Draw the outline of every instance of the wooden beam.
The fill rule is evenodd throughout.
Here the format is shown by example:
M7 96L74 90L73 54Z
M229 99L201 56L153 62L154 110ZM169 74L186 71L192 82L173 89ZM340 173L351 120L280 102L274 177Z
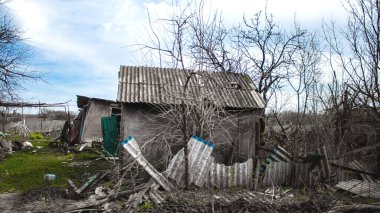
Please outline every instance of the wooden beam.
M376 177L378 177L379 179L380 175L373 173L365 171L363 171L355 169L341 165L331 162L330 161L330 165L336 168L338 168L346 170L357 173L361 174L370 175Z

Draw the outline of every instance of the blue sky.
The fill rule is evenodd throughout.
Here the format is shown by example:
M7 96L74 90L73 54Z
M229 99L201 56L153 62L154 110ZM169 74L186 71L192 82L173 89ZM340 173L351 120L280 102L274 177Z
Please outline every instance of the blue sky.
M76 94L115 100L117 95L117 78L119 65L146 65L140 54L132 44L143 43L147 40L148 10L154 20L155 19L167 17L170 7L169 3L164 1L114 0L13 0L7 4L24 33L27 44L31 46L34 54L30 64L31 68L46 73L45 79L48 83L34 83L25 85L27 90L22 92L22 99L31 102L42 102L51 103L71 100L72 109L76 110ZM268 11L274 14L275 20L286 26L293 21L295 15L302 25L310 29L320 28L322 20L332 18L340 22L345 20L344 11L339 0L267 0ZM216 9L222 12L223 17L227 25L237 25L242 19L243 14L249 15L265 8L265 0L206 0L206 5L212 10Z

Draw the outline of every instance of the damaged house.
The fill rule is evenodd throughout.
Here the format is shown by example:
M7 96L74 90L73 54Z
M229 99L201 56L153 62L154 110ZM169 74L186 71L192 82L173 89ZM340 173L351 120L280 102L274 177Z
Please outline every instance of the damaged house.
M260 95L255 90L252 80L248 75L225 72L194 72L190 70L169 69L161 68L121 66L119 73L119 83L117 101L121 103L121 138L126 138L132 134L139 142L150 142L150 148L157 144L156 149L152 149L150 155L164 153L165 144L169 143L170 145L182 143L181 130L181 106L182 102L189 106L186 111L188 125L187 134L197 135L216 144L216 153L215 159L220 162L227 163L234 161L245 161L254 155L256 142L259 134L259 118L264 107L264 103ZM198 116L209 120L203 123L205 127L201 130L195 126L202 125L190 114L202 114ZM235 155L235 159L229 158Z
M77 105L80 110L80 112L74 122L74 125L78 125L80 127L76 129L79 136L79 141L82 143L90 143L95 141L99 142L103 141L102 129L101 122L101 118L111 116L111 114L117 114L118 107L119 105L114 101L104 99L96 98L92 98L84 96L77 95Z
M146 156L157 159L167 152L175 153L182 145L183 119L186 118L186 134L199 136L216 145L214 156L216 161L229 164L236 162L242 162L254 156L260 139L259 135L264 126L261 117L265 104L259 93L255 91L255 87L249 75L226 72L210 72L163 68L121 66L119 73L118 93L116 102L100 99L87 99L82 96L78 96L78 107L82 108L81 141L86 142L100 136L101 122L101 117L105 117L115 114L119 123L114 128L118 128L119 142L131 135L139 142ZM112 111L120 110L116 113Z

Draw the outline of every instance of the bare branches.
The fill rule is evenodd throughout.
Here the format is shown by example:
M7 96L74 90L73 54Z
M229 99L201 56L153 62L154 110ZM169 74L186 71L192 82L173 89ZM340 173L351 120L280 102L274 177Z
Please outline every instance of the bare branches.
M32 71L26 66L27 60L31 57L30 52L27 46L23 41L19 27L15 24L11 16L8 14L4 5L0 3L0 87L1 91L0 95L0 99L4 100L9 99L13 99L17 97L16 93L19 89L23 89L22 83L26 81L35 80L41 80L42 76L39 72Z
M345 1L345 8L349 15L346 28L339 31L332 25L328 26L324 36L328 39L328 43L333 55L338 59L338 63L346 77L342 79L346 85L347 89L351 91L352 94L356 94L355 104L362 107L372 110L380 118L379 108L380 96L379 74L380 46L380 9L379 2L374 0L358 0L353 2L349 1Z
M243 16L244 26L237 29L235 33L235 38L236 48L241 50L248 64L246 72L250 73L251 77L256 81L258 91L262 94L265 101L268 102L270 98L270 91L285 78L286 80L287 73L286 71L293 62L293 55L301 49L297 42L298 39L306 36L306 31L301 29L296 24L294 32L288 32L284 29L278 26L274 21L272 15L265 10L263 15L261 12L255 14L253 18L249 19Z

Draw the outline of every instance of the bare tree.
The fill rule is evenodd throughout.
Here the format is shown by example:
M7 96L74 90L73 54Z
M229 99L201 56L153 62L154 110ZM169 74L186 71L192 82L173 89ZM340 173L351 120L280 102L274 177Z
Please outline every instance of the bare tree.
M15 23L12 17L9 13L3 2L0 5L0 91L0 99L1 101L13 99L17 98L17 92L21 89L23 89L22 83L27 81L36 80L40 80L42 76L39 72L32 71L27 67L28 60L31 56L30 50L22 37L22 33L19 27Z
M183 77L180 91L174 89L165 91L165 95L171 97L177 101L173 104L158 106L160 113L161 120L166 120L165 124L161 126L165 128L164 132L171 132L169 137L177 139L166 139L163 141L169 141L172 146L178 144L185 148L185 160L187 161L188 155L186 146L191 134L197 135L209 140L213 140L218 135L219 139L226 136L226 140L222 140L218 143L218 147L224 143L232 147L227 155L231 157L230 162L238 158L233 154L239 152L238 143L234 141L234 137L228 134L227 128L237 128L236 121L230 113L225 110L224 103L219 102L221 94L216 94L220 89L224 89L230 85L218 85L208 71L235 72L239 70L240 62L239 52L231 46L231 30L227 30L223 25L222 19L220 14L216 12L206 17L203 11L204 9L203 1L181 5L173 4L174 9L173 14L170 14L170 18L164 19L159 19L160 24L158 30L154 28L154 22L150 21L150 25L152 30L150 39L151 43L139 45L145 50L157 52L156 59L158 59L160 66L166 66L183 71ZM185 177L188 178L188 165L185 161ZM203 85L209 88L215 91L208 91L203 89ZM227 135L221 136L220 131ZM181 138L180 143L177 138ZM188 179L185 184L188 185ZM254 116L253 112L250 116Z
M380 99L379 71L380 49L380 3L376 0L361 0L349 1L347 0L342 3L348 13L348 19L344 28L338 28L334 22L323 25L325 40L327 44L329 55L327 55L333 75L333 82L328 87L329 97L326 109L334 114L333 121L335 130L334 141L338 149L345 151L349 151L357 148L358 141L353 141L358 134L367 135L373 135L370 130L375 127L369 123L378 122L380 115L379 107ZM357 129L364 125L359 122L366 120L366 128ZM378 162L376 170L380 171L380 165ZM380 158L380 154L377 154L377 162ZM364 138L362 141L371 141ZM359 145L366 146L366 143Z
M273 92L281 94L279 95L289 94L295 98L294 103L287 103L288 107L284 110L280 110L273 107L271 113L280 129L280 134L275 131L270 131L274 134L279 134L278 137L282 143L289 142L293 145L296 145L303 140L301 132L306 130L305 126L310 126L310 118L312 114L316 115L316 91L317 81L319 83L321 54L318 38L315 33L306 33L304 36L296 38L295 41L299 49L293 53L291 63L287 67L288 71L284 80L284 87L279 90ZM274 97L274 102L278 98L276 94ZM309 120L306 123L305 120Z
M272 94L273 89L277 88L282 81L287 78L287 72L288 68L293 62L293 55L301 49L297 41L298 39L305 36L306 31L300 28L296 24L294 31L288 31L278 25L273 19L273 15L269 14L264 9L264 13L260 12L256 13L253 18L249 19L243 16L244 25L236 30L235 40L236 48L240 50L245 58L244 63L245 70L242 71L249 73L254 80L257 86L257 91L263 95L264 100L268 103Z
M357 0L355 1L345 1L344 5L348 13L347 27L343 29L337 29L334 24L324 25L325 31L325 36L336 63L339 68L344 74L342 81L348 88L352 94L355 94L356 104L366 108L372 110L375 115L380 118L379 106L380 100L379 68L380 52L380 3L376 0Z

